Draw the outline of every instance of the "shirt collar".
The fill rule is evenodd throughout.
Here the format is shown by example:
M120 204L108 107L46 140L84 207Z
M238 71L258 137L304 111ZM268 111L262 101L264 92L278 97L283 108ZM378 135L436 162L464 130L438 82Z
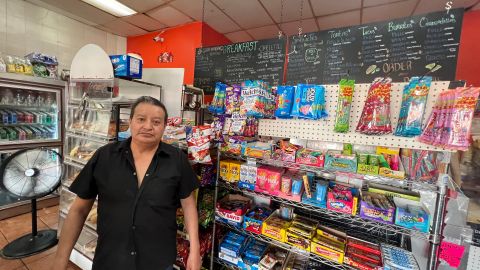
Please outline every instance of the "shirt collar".
M117 147L117 151L120 151L129 150L130 148L132 138L130 136L129 138L125 140L120 142ZM170 152L168 150L165 146L165 143L161 142L160 142L159 146L156 151L156 155L161 155L170 156Z

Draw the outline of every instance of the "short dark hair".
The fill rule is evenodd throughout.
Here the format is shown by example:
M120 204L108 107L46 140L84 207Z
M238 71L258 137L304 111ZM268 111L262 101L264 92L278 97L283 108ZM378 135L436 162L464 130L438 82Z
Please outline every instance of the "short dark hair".
M162 102L157 99L150 96L140 96L132 105L130 115L130 119L132 119L134 115L135 110L137 106L143 103L149 104L160 107L164 112L165 113L165 117L164 121L166 125L168 118L168 114L167 110L165 106Z

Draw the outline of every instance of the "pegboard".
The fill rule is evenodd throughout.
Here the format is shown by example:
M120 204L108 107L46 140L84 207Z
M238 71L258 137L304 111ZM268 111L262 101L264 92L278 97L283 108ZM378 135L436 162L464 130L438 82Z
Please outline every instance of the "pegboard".
M295 119L260 119L258 135L285 138L292 138L321 141L326 142L334 142L349 143L361 145L397 147L426 150L445 151L445 149L425 144L420 142L415 138L410 138L395 136L391 134L378 136L372 135L366 135L354 132L361 115L370 84L355 84L351 110L350 115L350 128L348 133L335 133L334 129L339 87L338 85L325 85L326 108L328 113L328 118L317 120ZM393 132L397 124L402 101L403 89L407 83L393 83L391 94L391 119ZM428 97L423 122L423 126L427 122L433 107L440 93L448 88L450 82L446 81L432 82Z
M469 251L469 255L468 259L467 270L479 270L480 268L480 247L477 247L473 245L471 245Z

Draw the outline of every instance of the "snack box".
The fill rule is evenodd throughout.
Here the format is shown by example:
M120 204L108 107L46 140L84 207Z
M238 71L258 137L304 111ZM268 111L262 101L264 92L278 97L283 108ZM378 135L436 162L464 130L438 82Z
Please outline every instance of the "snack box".
M389 224L393 224L394 222L395 211L395 207L391 200L384 195L368 192L362 192L362 199L360 203L360 215L361 217ZM384 205L381 207L379 204Z
M303 236L299 235L298 235L287 230L286 235L286 243L290 244L290 245L294 246L303 250L310 251L311 239L312 238L307 238Z
M283 168L268 166L260 166L257 170L257 177L255 185L255 191L273 195L277 195L280 190L281 181L281 177L283 174L284 170Z
M224 181L228 181L229 177L228 175L230 170L229 165L230 167L230 162L233 160L221 160L219 164L219 177L223 179Z
M279 210L276 210L271 214L269 218L268 218L263 222L262 231L262 235L264 235L271 238L281 242L285 242L286 240L286 232L288 228L291 224L291 222L286 220L281 219L279 215Z
M302 200L302 195L304 191L304 184L302 179L302 175L297 171L288 171L281 176L281 183L280 190L276 196L289 200L299 202Z
M317 180L312 184L316 187L315 188L312 192L312 196L313 197L309 198L304 193L302 197L302 202L304 203L313 205L322 208L326 208L327 206L327 193L329 184L327 181L321 180Z
M366 164L358 164L357 173L361 174L370 175L378 175L379 173L379 166L370 165Z
M405 177L405 173L401 158L398 158L398 164L399 170L394 170L389 167L384 166L380 166L379 173L379 175L399 179L404 179ZM377 147L377 154L382 155L393 155L398 156L399 154L399 149L397 148L381 147Z
M229 166L228 181L231 182L238 182L240 179L240 173L242 161L235 161L235 160L230 162Z
M257 241L253 239L250 239L246 246L242 255L237 264L237 265L240 269L247 270L258 270L259 268L259 263L264 254L267 249L267 245L261 242Z
M378 244L373 243L363 240L349 236L348 235L347 242L347 247L353 247L355 248L377 256L381 256L380 248Z
M322 152L318 151L311 150L309 149L303 148L296 151L295 163L307 165L309 166L324 167L325 161L325 156Z
M395 197L394 201L397 207L395 218L395 224L411 229L414 229L425 233L429 231L430 220L430 216L427 210L423 206L420 202L416 201L409 200L401 198Z
M243 146L242 153L245 156L255 158L263 159L267 159L271 157L272 153L272 145L269 143L257 141L258 142L250 142Z
M381 270L384 268L381 266L374 265L355 257L354 256L346 255L344 258L344 263L353 267L360 270Z
M342 232L329 228L329 235L336 237L330 237L325 235L319 234L317 228L317 234L312 240L311 244L310 251L320 256L338 263L343 263L345 250L346 234ZM319 231L326 231L325 227Z
M255 208L247 212L244 217L243 228L248 231L259 234L263 233L262 232L262 225L265 219L266 219L271 215L272 211L272 210L269 209L264 207L255 207Z
M325 164L325 168L330 170L337 171L350 172L354 173L357 172L357 159L355 155L344 155L335 151L328 151L326 155Z
M124 77L134 79L141 79L142 77L143 61L140 59L124 54L125 55L111 55L110 58L113 66L114 72L114 77Z
M243 223L244 215L250 207L252 201L248 198L240 195L234 194L229 194L224 197L218 202L217 202L215 211L216 213L215 220L227 223L236 226L241 227ZM237 209L226 209L221 207L223 203L228 201L243 201L247 203L244 206Z
M356 193L356 188L349 187L331 182L330 183L330 188L327 194L327 209L343 213L352 215L356 215L357 211L358 203L358 197L354 195L354 190Z
M221 252L219 252L218 255L219 259L220 259L236 266L237 264L238 266L239 257L233 257Z
M310 251L311 239L315 234L315 230L318 224L316 221L307 218L296 216L287 230L286 237L286 242L294 246L307 251Z

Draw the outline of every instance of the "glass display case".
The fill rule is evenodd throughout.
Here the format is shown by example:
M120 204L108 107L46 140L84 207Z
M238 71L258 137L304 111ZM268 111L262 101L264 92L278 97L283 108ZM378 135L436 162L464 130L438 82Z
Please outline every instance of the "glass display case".
M63 122L63 98L66 87L66 82L57 80L41 78L10 73L0 73L0 163L10 155L17 151L25 148L46 147L51 148L61 154L62 152ZM29 207L24 207L31 202L28 200L22 200L4 190L0 189L0 219L25 213L29 211ZM47 207L58 203L58 194L55 193L39 200L38 207Z

